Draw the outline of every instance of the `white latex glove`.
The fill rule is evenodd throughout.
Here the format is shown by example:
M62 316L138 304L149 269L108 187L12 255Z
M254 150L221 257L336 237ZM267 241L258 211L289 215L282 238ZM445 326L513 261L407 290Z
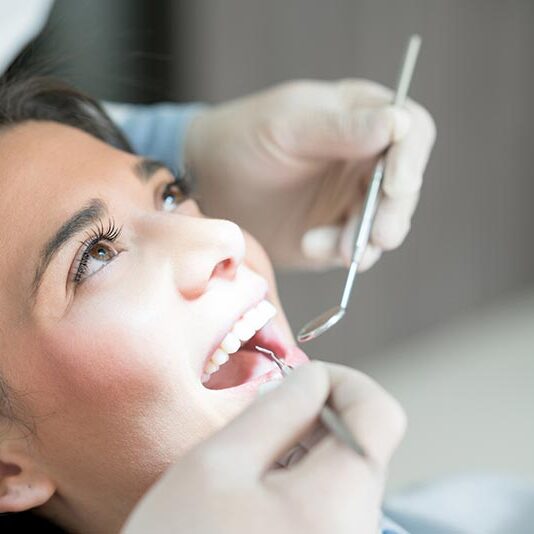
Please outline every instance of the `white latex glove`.
M398 404L382 389L367 376L344 366L314 362L296 369L280 386L262 396L227 426L184 456L165 473L137 504L122 530L122 534L158 533L221 534L321 534L328 532L339 534L377 534L386 466L404 431L405 417ZM317 432L317 415L329 395L333 404L368 455L368 459L362 458L331 435ZM311 449L302 459L285 470L272 467L287 450L310 434L316 436L307 442Z
M434 123L428 112L411 100L401 109L390 106L393 92L382 86L366 80L343 80L338 82L298 81L286 83L257 94L209 108L192 122L186 138L185 159L197 178L200 205L208 215L234 220L258 238L279 267L324 268L349 263L353 236L369 176L378 154L391 144L383 187L383 196L375 220L370 243L361 265L361 271L372 265L383 251L400 245L409 231L411 218L417 204L423 175L435 137Z

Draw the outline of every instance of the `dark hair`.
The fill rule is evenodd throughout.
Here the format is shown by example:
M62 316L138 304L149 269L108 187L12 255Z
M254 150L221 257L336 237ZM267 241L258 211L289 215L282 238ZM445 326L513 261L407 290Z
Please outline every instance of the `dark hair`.
M97 101L60 80L47 76L18 76L11 78L4 76L0 81L0 144L2 131L28 121L53 121L74 127L84 131L108 144L127 152L133 152L132 148L120 130ZM9 531L24 531L29 527L39 526L39 532L64 532L58 527L28 512L12 514L0 514L0 531L10 526ZM16 422L25 426L29 433L33 433L33 426L16 413L15 392L3 379L0 372L0 420L9 424Z
M26 121L52 121L68 125L82 130L115 147L128 152L134 152L122 133L98 102L86 94L59 80L48 76L24 77L18 76L12 79L6 78L0 80L0 129L22 123Z

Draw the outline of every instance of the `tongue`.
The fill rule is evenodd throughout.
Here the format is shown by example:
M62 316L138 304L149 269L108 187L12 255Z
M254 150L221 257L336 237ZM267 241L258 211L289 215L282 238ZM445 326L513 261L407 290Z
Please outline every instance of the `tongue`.
M210 378L204 385L207 389L224 389L237 386L245 383L268 372L273 369L273 364L271 360L256 351L244 347L234 354L231 355L229 361L221 366L220 370L213 374Z

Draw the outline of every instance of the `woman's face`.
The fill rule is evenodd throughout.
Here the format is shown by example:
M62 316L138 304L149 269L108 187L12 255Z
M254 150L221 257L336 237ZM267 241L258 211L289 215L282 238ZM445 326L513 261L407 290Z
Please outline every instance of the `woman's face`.
M233 334L246 338L269 319L269 306L262 303L257 311L245 314L265 299L275 305L277 314L248 344L261 343L297 365L306 358L296 347L278 299L271 264L260 245L231 221L204 218L193 200L183 197L168 170L151 162L143 164L138 156L117 150L78 129L51 122L27 122L0 133L0 209L2 257L0 264L0 306L1 372L20 404L23 415L35 425L35 435L29 436L32 459L52 482L55 494L46 505L56 515L67 513L81 521L108 524L129 511L137 499L176 458L232 418L252 400L259 383L279 376L269 359L244 349L231 356L220 372L208 377L206 371L214 370L209 357L226 358L219 346L235 351Z

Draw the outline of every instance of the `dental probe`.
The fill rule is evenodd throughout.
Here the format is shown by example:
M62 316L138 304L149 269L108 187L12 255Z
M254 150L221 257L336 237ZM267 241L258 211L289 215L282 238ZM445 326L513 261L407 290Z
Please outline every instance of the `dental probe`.
M348 272L340 303L339 305L329 309L305 325L298 333L297 340L302 343L316 338L325 332L341 320L345 315L356 277L359 265L367 246L377 206L386 165L387 148L376 165L369 185L363 207L363 211L353 243L353 251L351 263ZM400 106L404 104L421 44L421 38L417 35L412 35L408 43L401 70L393 103L394 106Z
M343 421L330 406L324 405L320 412L320 422L337 437L340 441L344 443L358 454L363 457L367 456L362 447L357 443L352 434ZM294 368L282 360L272 351L256 345L255 349L271 357L271 358L279 368L284 377L289 375Z

